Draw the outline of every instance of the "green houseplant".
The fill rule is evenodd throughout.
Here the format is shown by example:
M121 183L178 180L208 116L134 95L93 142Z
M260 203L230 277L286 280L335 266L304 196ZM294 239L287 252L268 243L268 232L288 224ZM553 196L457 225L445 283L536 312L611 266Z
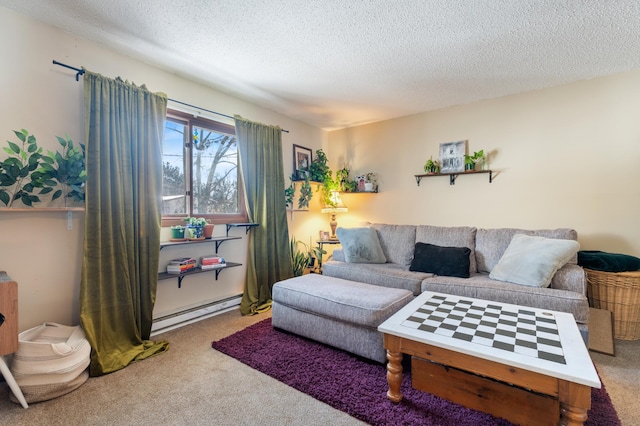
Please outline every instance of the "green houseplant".
M295 239L293 236L290 241L290 246L291 258L294 278L295 277L303 275L305 269L309 266L310 262L309 249L307 245L303 242Z
M429 174L436 174L440 172L440 164L438 160L433 160L431 156L426 162L424 166L424 171L428 173Z
M484 158L484 152L485 151L481 150L477 152L472 153L474 154L472 155L466 155L464 156L465 164L465 171L471 171L475 170L476 166L477 163Z
M77 202L85 202L85 184L87 177L85 163L85 144L80 144L76 147L68 136L64 138L58 136L57 139L62 148L62 152L56 151L55 153L48 151L47 155L41 157L41 170L45 171L47 179L53 179L62 185L63 189L59 189L54 192L52 196L52 201L64 195L65 207L67 203L67 199L71 199Z
M49 194L57 183L48 177L47 173L39 168L42 156L42 148L38 146L35 136L29 134L27 130L23 129L19 131L13 131L20 142L16 143L7 140L8 146L3 149L9 156L0 163L0 201L6 206L11 207L16 200L20 200L24 205L29 206L41 201L38 195ZM38 194L33 193L39 188Z
M197 240L204 239L204 227L207 223L207 219L203 218L188 217L184 219L187 224L187 229L186 233L187 238L193 240Z

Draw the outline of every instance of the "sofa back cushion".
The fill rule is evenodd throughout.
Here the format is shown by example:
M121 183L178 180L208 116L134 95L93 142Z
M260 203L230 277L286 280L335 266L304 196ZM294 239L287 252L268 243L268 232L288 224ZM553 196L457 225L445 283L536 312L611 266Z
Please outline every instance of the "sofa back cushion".
M470 268L470 272L473 273L477 272L475 251L476 227L445 227L426 225L419 225L416 229L416 235L415 242L419 242L446 247L466 247L470 249L469 259Z
M371 224L372 228L376 229L383 252L388 262L399 264L404 268L408 270L412 260L416 238L416 226L412 225Z
M478 229L476 236L475 256L477 261L477 272L490 273L500 260L510 243L514 235L521 234L551 238L573 240L577 240L577 232L572 229L563 228L555 229L529 230L514 228L499 228L495 229ZM573 255L567 263L572 264L577 263L577 255Z

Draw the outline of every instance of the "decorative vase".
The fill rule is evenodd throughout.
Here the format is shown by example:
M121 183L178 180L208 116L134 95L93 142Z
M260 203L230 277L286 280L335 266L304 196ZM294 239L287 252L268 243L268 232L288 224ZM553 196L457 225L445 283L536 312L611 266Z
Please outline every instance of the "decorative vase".
M364 190L367 192L373 192L373 183L371 182L365 182L364 186Z

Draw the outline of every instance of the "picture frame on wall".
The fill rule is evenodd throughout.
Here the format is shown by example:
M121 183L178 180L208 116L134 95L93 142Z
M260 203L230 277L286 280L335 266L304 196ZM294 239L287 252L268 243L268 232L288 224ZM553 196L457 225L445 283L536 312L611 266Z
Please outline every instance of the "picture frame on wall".
M312 162L312 150L308 148L299 145L293 144L293 168L296 180L303 180L308 177L309 171L309 167Z
M466 153L468 140L466 140L453 142L443 143L440 144L439 154L440 164L441 166L440 173L447 173L464 172L464 157Z

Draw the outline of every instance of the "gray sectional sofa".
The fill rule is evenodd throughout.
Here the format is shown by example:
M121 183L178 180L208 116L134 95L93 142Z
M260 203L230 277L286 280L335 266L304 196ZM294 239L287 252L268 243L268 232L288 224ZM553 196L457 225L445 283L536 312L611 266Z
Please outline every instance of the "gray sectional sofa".
M571 229L531 230L509 228L487 229L478 229L474 227L443 227L423 225L370 224L376 232L386 263L363 263L345 260L345 249L334 250L332 259L323 264L323 275L380 286L410 290L415 296L426 290L444 293L571 313L575 318L584 339L588 342L589 307L587 297L587 286L585 272L577 263L577 258L575 254L553 274L548 287L524 285L492 278L492 271L498 265L515 235L521 234L548 239L577 240L577 232ZM468 248L469 266L469 277L445 276L427 272L411 271L416 242L441 247Z

